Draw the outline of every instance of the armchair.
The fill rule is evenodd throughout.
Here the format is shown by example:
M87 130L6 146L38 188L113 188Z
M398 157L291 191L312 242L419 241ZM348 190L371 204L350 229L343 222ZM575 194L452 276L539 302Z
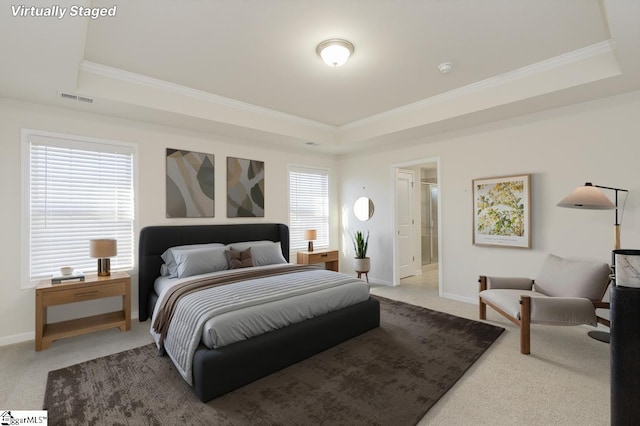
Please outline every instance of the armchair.
M610 268L606 263L598 263L570 260L553 255L548 255L536 279L479 276L479 318L486 321L486 306L488 305L520 328L520 349L522 354L530 354L530 324L534 323L552 325L579 325L584 324L597 325L596 308L608 307L602 301L609 282Z

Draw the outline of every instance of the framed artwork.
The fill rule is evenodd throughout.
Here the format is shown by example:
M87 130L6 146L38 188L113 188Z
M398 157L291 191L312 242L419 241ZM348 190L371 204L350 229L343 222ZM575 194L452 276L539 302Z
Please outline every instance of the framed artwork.
M227 157L227 217L231 218L240 217L264 217L264 197L265 179L264 162L232 157Z
M530 174L510 176L477 179L473 179L473 244L477 245L531 248L530 215Z
M214 217L214 155L202 153L166 148L166 218Z

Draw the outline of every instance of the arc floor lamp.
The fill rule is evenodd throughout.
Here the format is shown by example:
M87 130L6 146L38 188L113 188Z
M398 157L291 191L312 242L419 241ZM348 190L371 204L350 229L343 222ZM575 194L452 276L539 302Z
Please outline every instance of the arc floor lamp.
M579 187L559 202L556 206L570 208L600 210L615 210L614 237L614 250L620 249L620 239L619 204L619 192L629 193L626 189L595 185L590 182L586 182L584 186ZM609 342L609 333L600 331L591 331L587 334L593 338L605 342ZM615 203L612 203L610 199L600 190L603 189L615 191Z

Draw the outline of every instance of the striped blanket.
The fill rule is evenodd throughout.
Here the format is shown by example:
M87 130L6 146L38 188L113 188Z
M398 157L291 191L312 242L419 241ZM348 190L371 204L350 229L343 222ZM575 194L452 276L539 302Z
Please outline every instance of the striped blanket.
M192 359L201 339L204 324L211 318L231 311L256 307L262 304L311 293L356 281L362 282L348 275L300 265L283 264L275 268L260 272L250 269L236 271L204 279L198 278L171 289L161 295L152 320L152 332L159 348L166 351L187 383L192 384Z

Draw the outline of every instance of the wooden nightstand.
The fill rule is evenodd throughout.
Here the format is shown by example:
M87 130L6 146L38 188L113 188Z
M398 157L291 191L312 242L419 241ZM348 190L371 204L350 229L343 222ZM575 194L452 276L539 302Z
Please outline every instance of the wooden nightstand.
M36 351L48 349L53 341L96 331L117 327L124 331L131 330L131 293L130 276L124 272L114 272L110 276L100 277L94 274L87 274L83 282L64 283L52 285L50 280L43 280L36 286L36 330L35 347ZM122 295L123 310L119 311L55 323L47 324L47 307L103 298Z
M325 269L334 271L339 272L339 254L338 250L317 250L312 252L306 251L301 251L297 252L297 264L306 264L325 263Z

